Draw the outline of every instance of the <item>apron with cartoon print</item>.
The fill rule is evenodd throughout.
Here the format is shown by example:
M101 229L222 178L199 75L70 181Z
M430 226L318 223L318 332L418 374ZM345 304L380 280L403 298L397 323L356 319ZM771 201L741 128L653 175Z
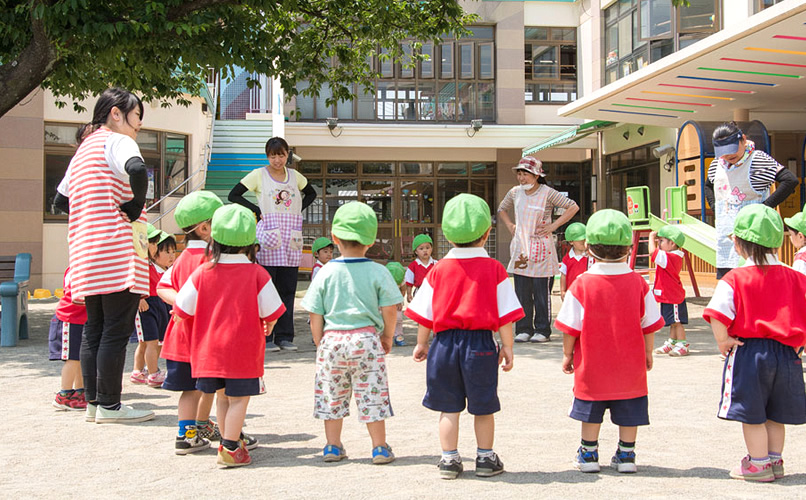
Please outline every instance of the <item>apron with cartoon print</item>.
M723 167L722 163L718 164L714 179L715 205L715 214L717 237L716 262L718 268L734 268L739 266L739 256L735 251L730 235L732 234L735 220L740 209L746 206L763 202L769 196L769 189L759 193L753 189L750 180L750 174L754 153L751 153L745 164L738 166L730 165L730 169Z
M516 217L516 230L510 246L511 258L506 272L531 277L549 277L555 275L560 271L552 235L540 236L536 234L538 227L543 226L549 189L544 189L544 185L540 185L534 194L528 196L522 189L518 189L515 195L514 206Z
M296 172L292 169L286 169L287 175L286 182L279 182L273 179L265 167L261 170L262 180L262 186L258 201L262 216L257 225L257 237L261 248L257 255L258 262L263 266L298 267L300 263L303 245L302 232L302 197L297 185Z

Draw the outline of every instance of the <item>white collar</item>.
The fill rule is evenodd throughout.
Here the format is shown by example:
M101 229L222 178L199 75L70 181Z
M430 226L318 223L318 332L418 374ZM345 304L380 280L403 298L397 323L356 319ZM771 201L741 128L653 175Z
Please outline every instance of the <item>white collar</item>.
M620 275L632 273L634 271L624 262L609 263L605 262L597 262L586 272L590 274L607 275Z
M573 247L569 250L569 256L577 260L581 260L581 259L589 257L583 254L576 254Z
M217 263L222 264L248 264L252 263L249 259L245 254L221 254L218 259Z
M207 247L207 242L203 240L191 240L186 243L185 248L204 249Z
M431 257L429 257L429 261L427 265L423 264L421 260L420 259L416 257L415 260L415 262L421 266L426 268L437 262Z
M154 262L150 262L150 263L158 272L163 273L165 272L165 269L162 268Z
M798 254L806 252L806 246L803 247L796 252L794 253L797 254Z
M762 265L782 265L778 258L776 254L767 254L766 263ZM741 267L753 266L757 265L752 258L748 257L745 262Z
M466 259L482 257L490 257L486 251L483 247L453 247L442 259Z

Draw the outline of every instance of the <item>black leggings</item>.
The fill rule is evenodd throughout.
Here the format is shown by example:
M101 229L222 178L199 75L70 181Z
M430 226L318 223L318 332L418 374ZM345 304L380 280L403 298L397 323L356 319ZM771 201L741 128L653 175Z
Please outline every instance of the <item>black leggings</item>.
M274 342L286 341L293 342L295 334L293 318L294 307L297 285L297 281L298 267L263 266L269 273L273 283L286 309L282 316L278 319L273 331Z
M87 321L84 327L80 355L80 359L87 401L96 401L101 405L111 405L119 403L121 399L122 379L128 341L134 327L134 323L140 296L127 291L85 297L87 313Z

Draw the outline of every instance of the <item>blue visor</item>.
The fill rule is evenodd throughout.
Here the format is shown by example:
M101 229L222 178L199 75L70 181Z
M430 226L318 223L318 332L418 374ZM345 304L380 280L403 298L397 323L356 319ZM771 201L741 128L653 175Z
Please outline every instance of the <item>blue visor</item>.
M737 133L722 139L715 140L713 141L714 149L714 157L719 158L725 155L729 155L736 154L738 151L740 142L743 136L743 132L739 131Z

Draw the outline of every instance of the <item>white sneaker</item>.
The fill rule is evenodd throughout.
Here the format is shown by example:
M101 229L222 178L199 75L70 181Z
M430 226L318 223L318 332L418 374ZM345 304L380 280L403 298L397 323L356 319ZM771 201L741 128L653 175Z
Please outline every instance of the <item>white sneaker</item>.
M530 340L531 336L527 333L520 333L515 336L515 342L527 342Z
M534 343L542 343L550 341L550 338L547 337L542 334L536 333L531 337L530 341Z
M91 404L88 403L86 409L85 417L85 421L88 422L94 423L96 419L97 407L97 405Z
M113 423L134 423L147 421L153 419L155 416L154 412L149 410L138 410L126 405L121 405L120 410L112 410L106 409L99 405L97 409L95 420L96 424Z

